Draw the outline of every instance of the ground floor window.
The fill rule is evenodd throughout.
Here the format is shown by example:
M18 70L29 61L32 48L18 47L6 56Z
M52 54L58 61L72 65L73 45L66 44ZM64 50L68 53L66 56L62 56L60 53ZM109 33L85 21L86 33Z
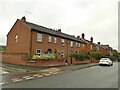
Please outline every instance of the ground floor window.
M42 53L42 51L39 47L36 51L37 56L38 55L41 55Z
M61 51L61 57L64 58L64 51Z

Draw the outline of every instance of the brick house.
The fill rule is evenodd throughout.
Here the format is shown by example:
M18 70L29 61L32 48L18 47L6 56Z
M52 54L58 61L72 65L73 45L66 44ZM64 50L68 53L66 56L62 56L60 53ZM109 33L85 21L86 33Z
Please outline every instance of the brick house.
M86 50L85 46L86 43L78 37L77 37L63 33L62 34L61 29L55 30L50 29L45 27L28 22L27 22L25 17L22 17L22 19L17 19L17 20L7 35L7 44L6 53L22 53L33 54L37 54L39 55L45 53L56 53L58 54L58 58L63 58L67 61L69 58L70 53L77 52L75 53L79 53Z
M87 45L84 47L86 47L85 51L82 51L86 53L93 52L100 52L102 54L108 54L108 52L106 48L105 49L102 45L101 46L99 41L97 44L93 42L93 37L90 38L90 40L85 39L85 34L83 33L82 32L81 39L82 40L86 43L88 43L84 45Z
M9 32L8 31L7 38L7 42L6 53L14 54L19 53L23 54L24 53L29 55L31 54L35 54L39 55L47 53L56 53L58 56L58 58L66 60L64 61L71 64L73 63L73 60L68 56L72 53L89 53L89 52L98 50L98 51L104 54L106 53L106 50L98 44L93 43L93 38L91 38L91 41L84 39L84 34L82 34L82 38L79 37L81 36L74 37L76 36L69 35L62 32L61 29L55 30L38 25L33 23L27 22L25 17L20 18L22 19L17 19L17 20ZM99 50L98 49L99 47Z

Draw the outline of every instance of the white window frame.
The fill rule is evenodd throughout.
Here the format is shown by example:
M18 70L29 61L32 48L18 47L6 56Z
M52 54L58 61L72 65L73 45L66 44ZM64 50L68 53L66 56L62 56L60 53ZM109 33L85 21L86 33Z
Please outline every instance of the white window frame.
M79 43L77 41L76 43L76 47L79 47Z
M37 47L36 53L37 55L41 55L42 53L42 49L38 48ZM40 53L38 51L39 49Z
M74 42L72 40L70 43L70 47L73 47Z
M80 42L79 44L79 48L81 46Z
M54 43L57 43L57 37L54 37Z
M93 45L90 45L90 49L93 50Z
M48 42L52 42L52 36L48 36Z
M64 51L62 49L61 53L61 57L64 58Z
M99 45L98 47L97 45L96 48L99 52L100 48Z
M62 46L64 46L65 42L64 38L63 40L62 38L61 41Z
M37 33L37 42L42 42L42 34L41 33Z
M85 46L85 44L82 44L83 49Z
M15 35L15 42L18 43L18 35Z

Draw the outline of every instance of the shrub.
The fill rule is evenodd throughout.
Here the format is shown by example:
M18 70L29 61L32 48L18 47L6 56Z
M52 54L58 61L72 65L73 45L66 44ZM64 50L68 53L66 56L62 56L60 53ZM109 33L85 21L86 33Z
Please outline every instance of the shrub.
M90 57L92 57L98 60L104 56L98 52L90 52L90 55L89 53Z
M40 56L38 55L34 55L33 54L32 59L46 59L44 60L52 59L56 59L56 58L55 54L41 54Z
M71 59L73 57L77 60L83 60L87 58L87 55L83 53L74 53L70 54Z

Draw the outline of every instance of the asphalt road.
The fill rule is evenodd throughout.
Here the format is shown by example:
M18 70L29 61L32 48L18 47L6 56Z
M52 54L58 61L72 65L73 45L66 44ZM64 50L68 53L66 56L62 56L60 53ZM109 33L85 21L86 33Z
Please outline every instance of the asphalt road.
M22 82L16 83L7 84L2 86L4 88L118 88L118 63L114 63L114 65L112 66L96 66L88 68L72 71L69 71L55 75L53 75L41 78L37 78L35 79Z

